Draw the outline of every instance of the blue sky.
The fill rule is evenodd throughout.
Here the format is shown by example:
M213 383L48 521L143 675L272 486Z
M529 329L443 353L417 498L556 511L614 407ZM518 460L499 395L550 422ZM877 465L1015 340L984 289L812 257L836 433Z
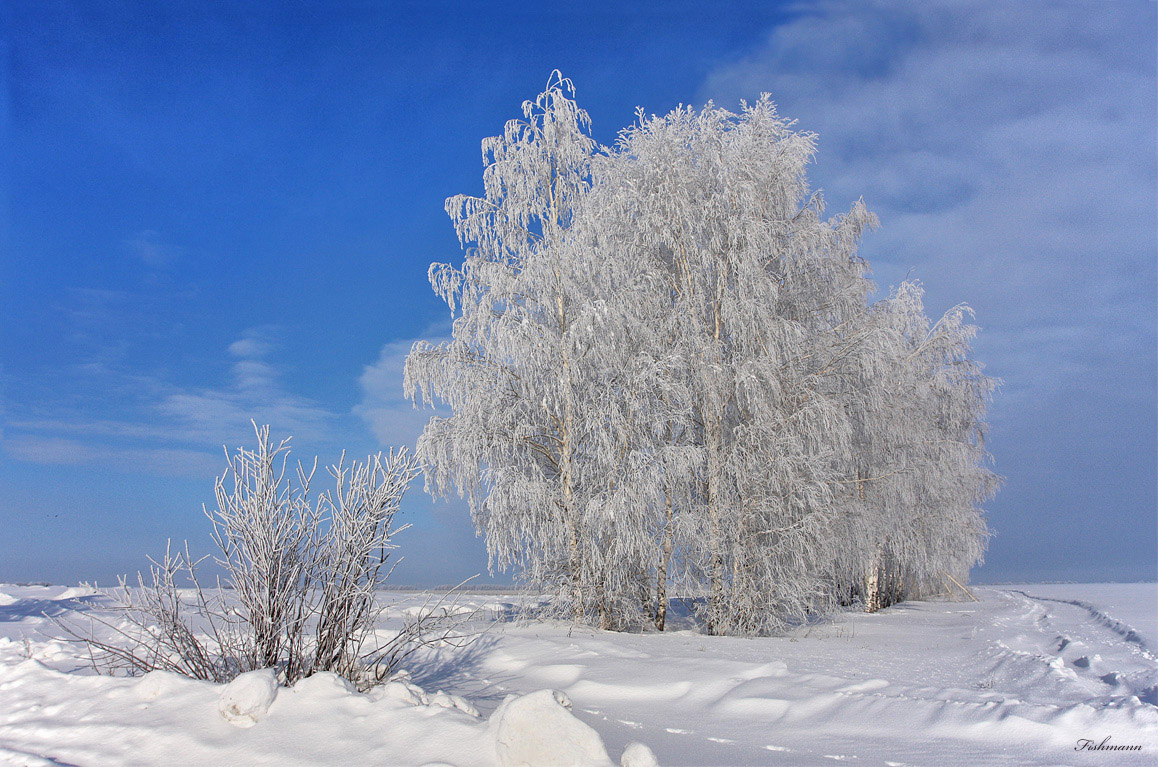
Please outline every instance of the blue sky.
M0 504L0 580L103 581L139 568L171 538L210 550L201 504L212 502L212 479L224 466L221 447L251 443L250 417L294 438L298 456L334 460L342 448L361 456L391 444L412 444L425 418L401 399L401 362L414 339L445 334L449 315L425 281L428 264L461 257L441 202L451 194L481 192L480 146L560 69L573 80L600 143L611 143L639 104L651 113L711 100L728 107L770 91L784 114L821 137L811 179L838 213L861 195L883 222L862 246L883 290L909 276L923 280L930 312L969 302L982 329L976 356L1005 383L992 409L991 448L1007 484L989 510L996 536L976 580L1154 580L1158 558L1158 379L1158 170L1155 103L1158 12L1154 3L664 3L625 10L612 3L187 3L178 5L15 0L0 11ZM485 552L459 502L432 504L416 485L404 506L402 583L443 584L485 569Z

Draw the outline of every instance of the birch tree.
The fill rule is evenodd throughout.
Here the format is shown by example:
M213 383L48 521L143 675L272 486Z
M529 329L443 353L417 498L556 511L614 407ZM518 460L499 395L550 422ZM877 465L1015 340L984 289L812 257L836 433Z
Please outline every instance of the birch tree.
M466 253L461 267L435 263L429 279L454 316L451 342L415 345L405 367L405 389L416 402L445 401L453 414L431 420L417 444L430 492L464 494L495 566L549 592L572 619L615 629L650 621L663 630L671 591L697 598L699 616L709 634L774 632L858 598L871 609L963 574L980 558L986 533L981 505L993 492L997 478L984 467L984 410L994 385L970 359L967 309L959 308L932 325L924 314L919 287L907 282L889 299L870 306L868 266L856 253L860 237L877 220L859 200L845 214L826 219L823 199L806 181L817 138L780 117L767 96L735 113L713 106L648 117L642 111L612 149L597 148L569 82L556 73L545 91L483 146L484 195L450 197L446 206Z
M904 455L904 466L890 469L894 510L884 531L875 579L884 586L884 595L865 594L870 608L935 590L953 591L953 582L964 582L971 567L981 561L988 533L981 506L995 494L1001 480L986 466L992 461L985 449L985 411L997 384L971 357L971 341L978 329L966 321L973 313L965 304L953 308L933 324L924 313L922 287L916 282L903 283L887 305L903 356L893 365L897 382L894 411L903 430L897 454Z
M580 276L588 263L565 243L579 203L589 188L590 161L597 145L589 136L589 116L574 103L571 83L555 73L545 92L523 105L523 118L507 122L502 135L483 141L483 196L456 195L445 205L467 254L461 267L437 263L430 268L430 283L455 315L451 341L440 345L416 342L405 366L404 385L407 395L428 404L438 398L451 407L451 417L431 419L419 440L417 452L426 467L427 489L443 495L455 489L468 499L477 526L485 533L492 567L516 567L530 582L565 587L577 619L584 616L585 548L582 515L595 483L585 472L581 456L598 450L590 444L608 437L594 426L601 416L591 410L598 398L584 376L584 357L590 350L596 302Z
M941 590L955 579L963 580L969 568L980 561L987 533L981 506L997 489L998 479L986 466L984 413L996 385L970 357L970 341L977 329L964 322L971 312L966 305L955 307L933 324L924 311L920 284L906 281L887 298L867 309L862 320L864 343L845 363L840 379L853 429L852 463L847 467L839 528L833 532L841 544L833 569L835 588L872 611L902 600Z
M687 561L708 585L703 615L709 633L760 630L807 612L822 595L821 570L831 510L832 453L846 448L846 429L839 406L819 384L849 343L837 331L844 319L862 309L867 286L864 264L854 256L857 239L873 217L859 202L846 215L825 222L821 197L809 192L804 171L814 152L814 135L795 132L765 97L737 115L710 105L703 110L681 109L663 117L643 118L623 136L599 183L613 188L606 206L621 223L612 240L623 257L646 261L666 299L665 334L681 359L692 429L684 437L696 456L685 462L677 494L692 505L680 516L696 527Z

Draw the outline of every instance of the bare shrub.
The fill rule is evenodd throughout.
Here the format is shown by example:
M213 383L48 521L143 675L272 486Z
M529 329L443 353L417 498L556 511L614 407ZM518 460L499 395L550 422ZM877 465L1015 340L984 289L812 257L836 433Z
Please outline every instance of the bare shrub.
M299 463L296 484L286 479L290 440L271 446L268 426L255 427L258 440L257 450L238 449L225 473L215 483L216 510L204 510L213 525L212 536L220 551L217 561L226 571L226 584L232 588L249 631L250 646L245 649L244 670L282 666L287 679L297 679L305 669L305 626L317 607L311 594L315 579L326 578L317 566L321 564L319 530L323 520L324 503L314 505L309 498L309 487L317 464L307 472Z
M286 685L322 670L337 673L364 690L385 680L412 654L423 647L464 647L475 635L466 628L476 613L459 607L453 593L430 598L422 609L404 617L402 629L392 634L375 630L384 608L375 595L392 572L393 535L409 526L393 526L404 492L419 470L417 460L405 448L346 464L345 456L329 470L335 485L312 501L309 494L317 463L288 472L289 439L272 444L268 426L256 427L257 449L239 448L215 484L216 509L205 509L219 553L215 560L225 572L212 590L203 588L196 573L200 560L193 559L187 546L175 555L168 546L163 560L152 560L148 578L138 572L135 588L122 578L117 588L101 592L113 601L117 621L90 615L88 628L66 620L56 621L70 638L86 643L97 672L137 674L159 669L220 683L246 671L274 667Z
M133 675L156 670L165 670L193 678L223 683L250 667L246 660L246 646L251 640L245 636L243 622L235 609L231 609L220 590L216 594L203 591L194 572L198 562L192 559L186 546L185 551L174 554L168 545L163 560L151 560L149 580L138 571L136 587L131 587L123 575L117 588L99 592L114 603L115 620L89 613L87 627L63 617L53 617L54 622L72 639L87 644L93 667L100 673Z

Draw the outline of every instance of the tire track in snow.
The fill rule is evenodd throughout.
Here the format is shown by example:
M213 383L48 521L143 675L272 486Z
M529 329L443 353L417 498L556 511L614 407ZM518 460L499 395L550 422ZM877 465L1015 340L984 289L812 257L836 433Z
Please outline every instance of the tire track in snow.
M1137 697L1142 703L1158 707L1158 659L1135 628L1085 601L1038 596L1016 589L1006 592L1016 595L1036 613L1035 625L1044 638L1053 633L1053 638L1042 642L1043 657L1058 673L1091 682L1096 681L1112 691L1122 687L1126 693L1112 696L1116 698ZM1074 625L1064 630L1054 629L1050 621L1051 614L1044 603L1056 604L1083 611L1087 618L1077 624L1090 633L1074 631ZM1121 663L1107 663L1102 656L1106 647L1142 661L1143 668L1131 671L1116 667ZM1101 653L1083 652L1082 648L1101 647ZM1111 656L1112 661L1120 660Z
M1046 597L1032 595L1020 590L1011 590L1010 593L1015 593L1035 602L1048 602L1073 606L1085 610L1092 620L1120 637L1123 643L1134 645L1143 656L1152 661L1158 662L1158 658L1153 655L1147 644L1138 632L1128 624L1107 614L1090 603L1075 599L1071 600Z

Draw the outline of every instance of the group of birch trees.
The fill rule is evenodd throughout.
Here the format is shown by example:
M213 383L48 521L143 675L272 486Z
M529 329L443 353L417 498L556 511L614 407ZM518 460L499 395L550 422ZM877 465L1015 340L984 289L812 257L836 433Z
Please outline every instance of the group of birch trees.
M867 264L856 255L859 238L876 220L860 201L843 215L825 219L823 198L808 188L805 171L815 152L815 135L794 130L766 96L735 114L712 105L639 118L610 149L596 145L568 81L556 75L543 93L484 145L484 194L449 198L446 206L466 253L461 267L435 263L430 282L455 316L450 342L415 344L405 367L405 392L423 404L445 403L451 415L431 418L417 446L431 492L465 495L496 569L514 569L525 582L553 596L559 614L613 630L650 623L663 630L672 598L688 598L708 633L770 633L846 604L873 608L942 590L981 559L987 533L981 506L998 487L984 448L984 412L995 385L970 358L969 309L960 305L934 323L925 315L919 283L907 282L873 303Z

